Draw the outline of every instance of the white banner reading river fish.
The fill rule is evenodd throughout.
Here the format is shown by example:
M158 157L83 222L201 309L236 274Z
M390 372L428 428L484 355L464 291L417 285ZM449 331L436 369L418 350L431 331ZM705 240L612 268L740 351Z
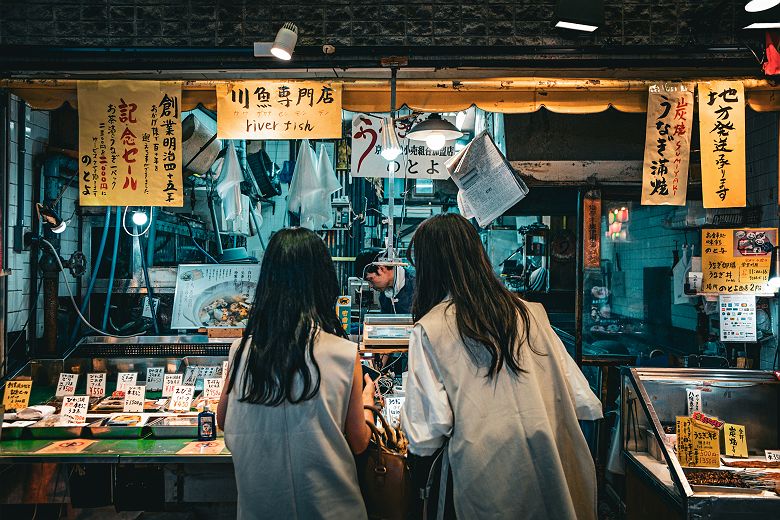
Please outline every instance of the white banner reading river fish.
M693 115L693 94L684 84L678 83L651 85L649 89L643 171L643 180L641 205L667 205L684 206L686 202L690 149L690 140Z

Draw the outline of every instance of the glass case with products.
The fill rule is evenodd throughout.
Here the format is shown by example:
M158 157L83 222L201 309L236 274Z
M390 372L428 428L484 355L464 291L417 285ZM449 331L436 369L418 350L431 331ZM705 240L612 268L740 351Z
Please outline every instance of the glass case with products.
M626 478L625 502L627 518L709 518L713 519L776 518L780 515L780 462L772 460L774 451L780 449L780 381L775 373L769 371L639 368L624 368L622 373L621 414L621 432L622 454Z

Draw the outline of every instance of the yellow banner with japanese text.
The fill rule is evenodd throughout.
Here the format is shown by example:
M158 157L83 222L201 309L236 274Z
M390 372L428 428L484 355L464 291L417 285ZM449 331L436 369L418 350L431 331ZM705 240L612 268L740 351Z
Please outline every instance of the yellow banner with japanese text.
M732 294L744 293L751 294L770 294L774 292L767 284L771 267L772 248L778 244L778 228L745 228L743 229L702 229L702 292L707 293Z
M321 139L342 137L342 87L340 83L317 81L294 81L265 80L261 81L242 81L217 84L217 131L219 139L251 139L255 140L278 139Z
M729 208L746 206L745 97L743 84L739 81L698 82L700 139L702 174L702 184L703 204L705 208Z
M670 83L650 86L648 96L641 205L671 205L680 206L686 204L690 144L693 116L693 94L683 83Z
M80 204L84 206L183 206L183 197L181 148L180 85L153 81L78 81L79 112L79 143L80 167L79 176Z

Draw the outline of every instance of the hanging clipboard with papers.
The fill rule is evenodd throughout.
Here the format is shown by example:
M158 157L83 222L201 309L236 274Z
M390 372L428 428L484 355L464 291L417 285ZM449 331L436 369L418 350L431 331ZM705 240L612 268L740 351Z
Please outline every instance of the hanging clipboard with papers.
M465 218L475 218L480 227L484 227L503 214L527 195L528 188L515 172L487 132L483 131L472 140L462 151L447 162L446 166L451 177L459 189L458 196L458 207Z

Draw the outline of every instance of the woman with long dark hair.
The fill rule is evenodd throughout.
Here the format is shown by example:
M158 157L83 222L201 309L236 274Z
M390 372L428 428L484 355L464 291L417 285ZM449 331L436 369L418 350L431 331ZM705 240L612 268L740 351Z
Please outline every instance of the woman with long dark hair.
M347 340L335 310L339 289L331 257L323 241L313 232L303 228L283 229L273 236L264 255L255 298L243 338L232 345L229 357L229 378L225 383L218 411L218 421L225 432L225 441L232 454L238 492L238 519L282 518L289 519L334 518L366 518L366 512L360 492L353 455L365 451L371 433L365 422L364 404L373 404L374 387L369 377L363 378L355 344Z
M410 453L429 457L445 444L443 479L451 467L454 507L457 518L587 519L596 519L596 480L594 464L577 420L601 418L601 405L552 329L542 305L525 302L507 290L495 275L475 228L464 218L453 213L432 217L419 226L410 244L408 255L416 267L417 279L413 310L416 323L410 343L409 373L401 422L410 440Z

